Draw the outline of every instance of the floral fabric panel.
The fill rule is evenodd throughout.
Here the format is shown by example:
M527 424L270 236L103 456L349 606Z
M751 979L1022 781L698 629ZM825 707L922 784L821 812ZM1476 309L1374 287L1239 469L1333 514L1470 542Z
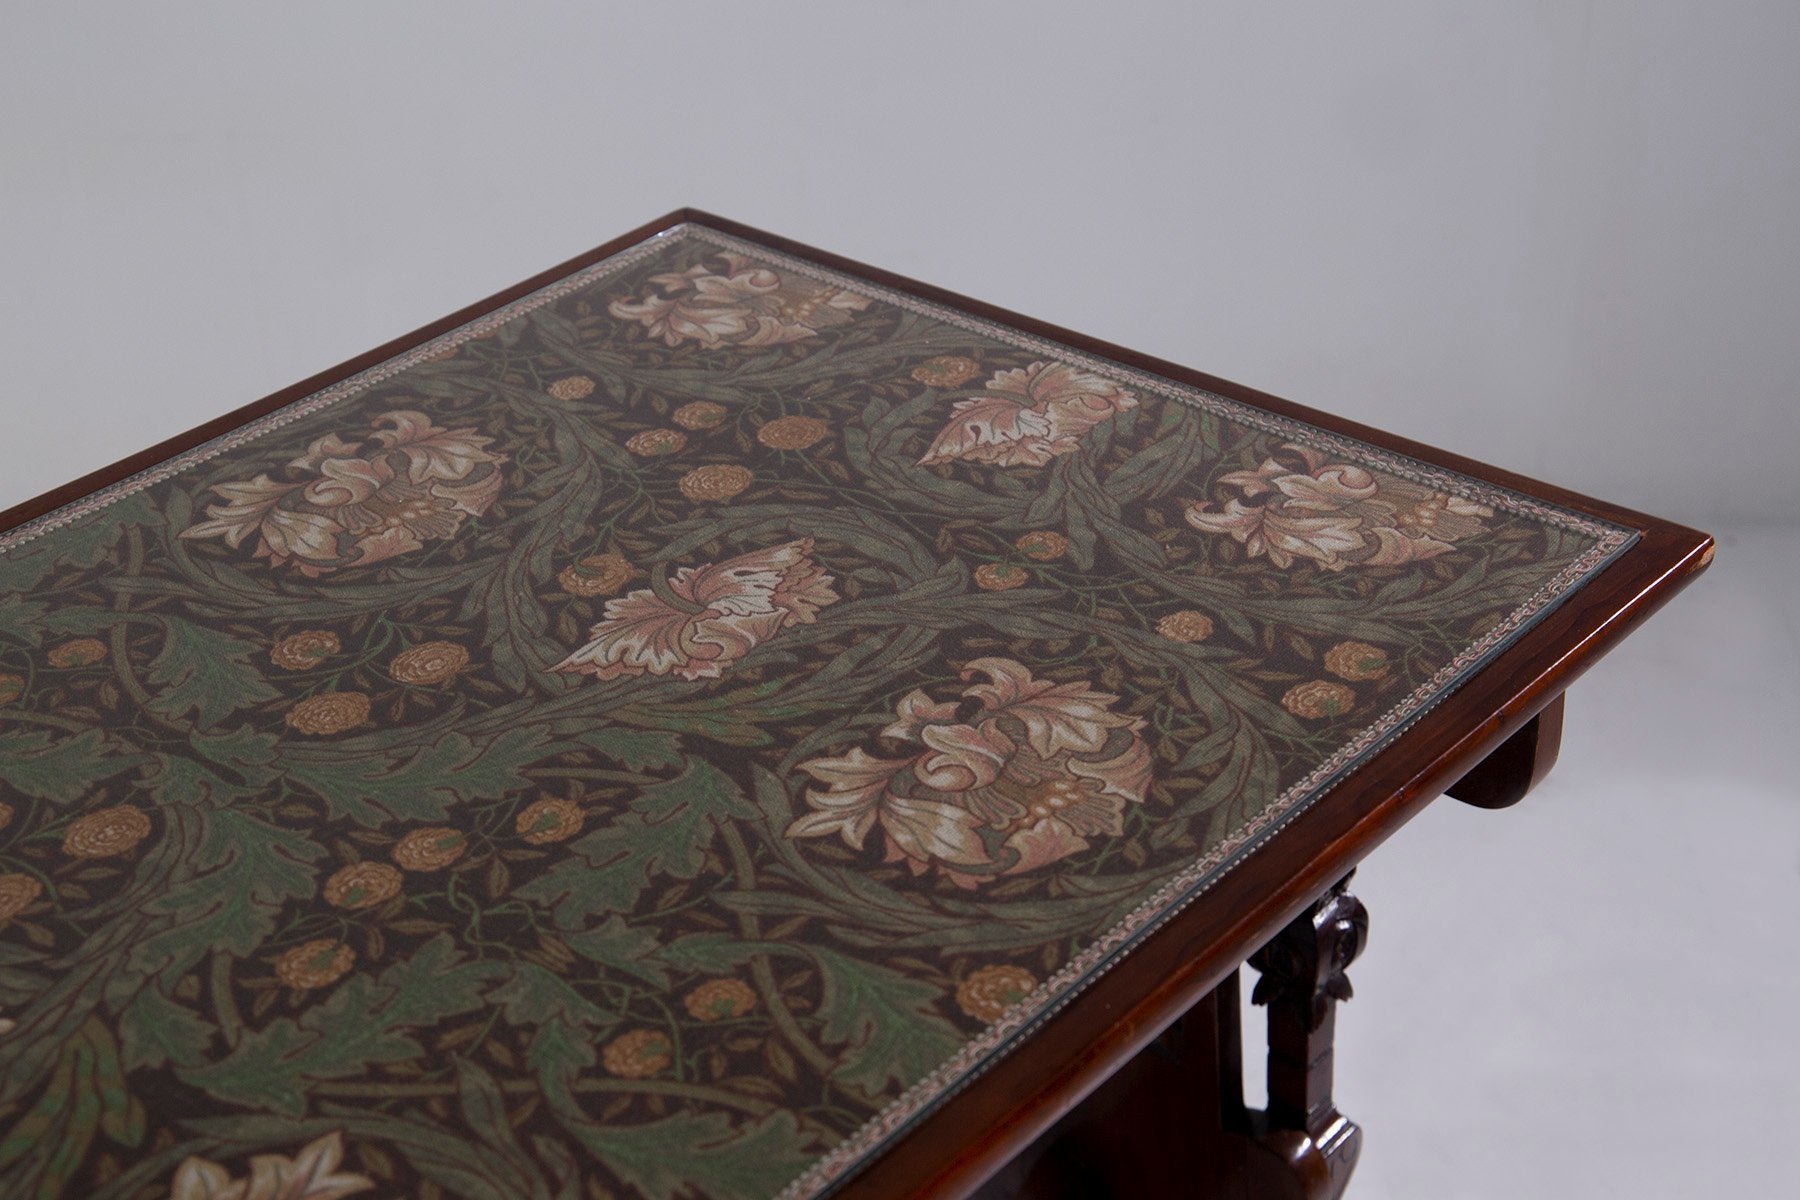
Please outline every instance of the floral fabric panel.
M0 537L0 1196L105 1200L322 1200L353 1196L747 1198L820 1194L1277 824L1597 568L1625 533L693 227L683 227L133 480Z

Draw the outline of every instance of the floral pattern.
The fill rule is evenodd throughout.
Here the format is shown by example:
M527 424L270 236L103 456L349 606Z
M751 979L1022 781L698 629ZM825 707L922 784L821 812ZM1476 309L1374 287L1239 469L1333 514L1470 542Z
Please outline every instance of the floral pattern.
M1020 663L998 658L970 662L961 678L987 677L962 689L961 698L980 707L967 722L959 721L956 702L935 702L921 690L907 694L882 736L922 748L905 758L876 757L861 749L800 764L800 769L827 787L806 793L815 811L790 825L789 837L817 837L834 833L859 850L870 833L880 829L889 861L904 861L917 874L934 866L963 887L974 887L994 877L1040 869L1087 848L1092 837L1121 835L1125 806L1142 803L1150 776L1150 757L1137 720L1110 711L1118 698L1080 683L1059 684L1037 679Z
M1013 965L1003 964L984 966L973 971L958 984L956 991L957 1006L968 1015L983 1022L993 1022L1024 1000L1037 988L1038 980L1029 970Z
M963 459L996 466L1043 466L1056 456L1074 453L1083 434L1115 415L1137 407L1138 397L1110 379L1060 363L1034 362L1023 368L997 372L979 395L954 403L951 418L920 460L922 466Z
M654 239L0 540L0 1196L95 1200L563 1196L802 1200L834 1187L890 1135L1105 966L1162 905L1194 894L1606 559L1621 531L693 227Z
M1281 457L1270 456L1254 471L1234 471L1221 476L1219 482L1241 492L1216 512L1204 501L1189 506L1186 520L1201 531L1228 534L1243 545L1250 556L1266 555L1273 564L1284 569L1300 559L1310 559L1327 568L1398 566L1444 554L1458 541L1481 533L1482 519L1495 515L1490 506L1394 478L1382 478L1360 465L1334 461L1318 450L1288 442Z
M647 333L674 348L689 340L709 348L727 344L743 346L769 346L808 339L833 326L844 324L869 307L870 301L862 295L756 264L740 254L721 254L722 268L699 264L680 272L665 272L650 277L651 290L638 298L615 300L608 309L615 316L640 322Z
M811 559L814 542L804 539L695 568L681 568L665 582L606 603L605 620L590 629L590 640L554 668L606 679L646 674L673 674L684 679L718 678L726 667L786 627L814 621L820 609L840 599L832 588L833 578Z
M375 1188L374 1182L362 1174L338 1170L344 1155L342 1133L334 1131L304 1146L292 1157L276 1154L253 1156L249 1176L235 1180L224 1166L202 1157L192 1156L182 1162L175 1175L168 1200L336 1200Z
M332 433L318 439L288 465L298 476L282 482L262 473L250 480L213 485L224 502L207 507L208 518L182 532L186 539L221 537L235 549L253 534L257 539L256 555L315 577L344 566L363 566L423 548L425 541L452 538L467 518L484 514L500 492L501 477L495 468L505 460L484 450L493 441L472 428L442 429L421 412L395 409L376 416L374 435L359 445Z

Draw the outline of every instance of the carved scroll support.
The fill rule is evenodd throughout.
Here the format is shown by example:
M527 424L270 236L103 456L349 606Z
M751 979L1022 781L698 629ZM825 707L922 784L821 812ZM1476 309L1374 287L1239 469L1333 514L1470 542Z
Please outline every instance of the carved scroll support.
M1341 1196L1360 1152L1361 1129L1337 1110L1332 1096L1336 1004L1353 996L1346 970L1365 944L1369 919L1361 902L1347 892L1348 876L1249 959L1260 974L1251 1001L1268 1007L1267 1110L1252 1116L1252 1131L1262 1146L1287 1161L1300 1179L1305 1197L1324 1200Z
M1336 1004L1352 994L1345 971L1363 945L1368 921L1362 905L1344 890L1347 878L1299 916L1249 961L1262 973L1251 998L1269 1008L1268 1109L1247 1110L1243 1093L1243 1042L1239 1016L1238 974L1232 974L977 1194L978 1200L1088 1200L1101 1196L1175 1196L1232 1200L1334 1200L1342 1194L1361 1147L1361 1128L1338 1112L1332 1099L1332 1041Z

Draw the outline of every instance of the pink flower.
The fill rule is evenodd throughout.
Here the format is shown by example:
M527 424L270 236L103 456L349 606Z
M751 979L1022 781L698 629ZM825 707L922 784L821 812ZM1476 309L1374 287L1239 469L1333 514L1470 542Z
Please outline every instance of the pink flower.
M1335 462L1310 447L1287 443L1282 449L1300 460L1298 468L1271 456L1255 471L1235 471L1222 476L1220 481L1241 490L1242 497L1232 497L1218 513L1205 503L1189 504L1185 518L1192 526L1208 532L1228 534L1244 545L1250 557L1266 555L1276 567L1286 568L1299 558L1313 559L1329 570L1342 570L1349 566L1393 566L1431 558L1453 549L1452 543L1484 531L1480 518L1493 516L1491 507L1389 476L1378 475L1354 464Z
M552 669L611 679L626 676L674 674L684 679L719 678L723 668L788 626L813 622L819 609L840 599L831 586L834 579L810 559L814 541L808 538L696 568L682 568L666 581L606 602L605 619L590 629L590 641Z
M901 758L878 757L857 746L841 757L816 758L799 766L825 788L808 790L806 799L812 811L794 821L785 833L794 838L837 835L859 850L873 830L882 832L886 861L904 861L916 875L934 866L962 887L974 887L997 877L1039 869L1089 847L1092 837L1122 835L1125 805L1142 802L1150 780L1150 757L1140 719L1112 712L1117 697L1082 684L1036 680L1020 662L996 657L971 661L961 674L965 682L986 677L962 689L961 700L979 705L966 721L958 720L959 703L935 701L917 689L901 699L883 737L918 747Z
M648 333L673 347L688 339L710 349L725 344L756 346L781 344L815 337L820 330L845 323L869 306L869 298L798 275L783 275L734 253L720 254L726 268L723 275L703 265L650 277L657 290L636 299L613 301L608 308L613 316L642 323Z
M1103 421L1138 404L1136 396L1108 379L1061 363L1036 362L1024 368L1000 371L987 383L982 394L955 402L951 419L919 461L925 465L961 459L1001 466L1044 466L1053 457L1076 451L1081 436Z
M453 537L466 517L484 514L498 495L502 480L497 467L506 459L485 449L493 440L471 428L443 429L419 412L396 409L375 418L376 432L363 444L347 442L334 433L314 441L306 453L288 464L305 475L281 482L266 474L213 486L224 502L207 506L208 519L182 532L183 539L221 537L235 550L253 533L259 538L255 554L278 566L292 562L301 573L315 577L342 567L367 565L423 547L425 541Z
M342 1133L334 1132L318 1138L301 1149L293 1158L274 1154L252 1156L249 1176L234 1180L224 1166L199 1156L189 1156L178 1168L171 1185L170 1200L336 1200L372 1189L376 1184L365 1176L337 1170L343 1156Z

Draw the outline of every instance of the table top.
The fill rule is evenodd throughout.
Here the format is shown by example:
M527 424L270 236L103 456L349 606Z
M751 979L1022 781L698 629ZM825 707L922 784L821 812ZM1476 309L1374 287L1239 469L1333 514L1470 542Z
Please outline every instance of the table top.
M49 1197L630 1196L908 1195L965 1184L1047 1123L1390 830L1520 724L1711 556L1704 536L1389 437L686 210L337 369L0 518L0 830L0 1194Z

